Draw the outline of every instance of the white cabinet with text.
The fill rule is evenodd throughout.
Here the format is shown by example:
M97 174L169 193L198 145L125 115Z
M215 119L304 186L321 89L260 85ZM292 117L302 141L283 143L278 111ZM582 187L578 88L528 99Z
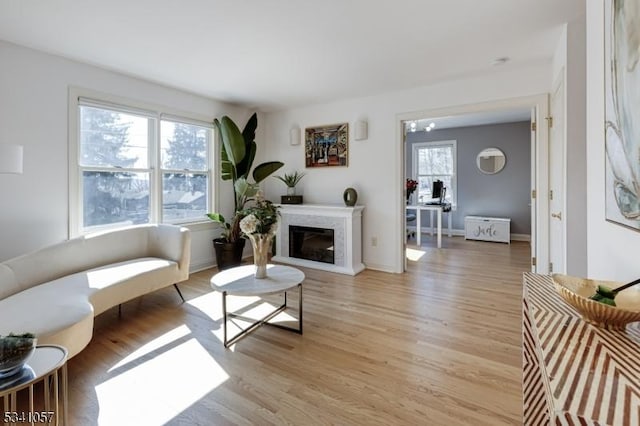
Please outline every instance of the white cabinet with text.
M507 218L499 218L475 216L465 216L465 239L488 241L510 243L510 223L511 219Z

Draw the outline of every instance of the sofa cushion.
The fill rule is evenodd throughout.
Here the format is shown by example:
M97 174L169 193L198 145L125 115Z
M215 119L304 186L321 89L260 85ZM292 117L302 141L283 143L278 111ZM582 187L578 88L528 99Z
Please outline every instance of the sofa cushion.
M105 266L74 275L80 275L85 279L90 290L89 300L93 304L95 316L116 305L154 291L180 281L180 275L177 263L170 260L148 257L150 258L134 259Z

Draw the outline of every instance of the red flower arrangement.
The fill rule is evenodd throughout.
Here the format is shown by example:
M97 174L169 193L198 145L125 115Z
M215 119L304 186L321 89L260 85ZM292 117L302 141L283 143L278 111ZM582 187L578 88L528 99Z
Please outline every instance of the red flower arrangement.
M415 192L418 186L418 182L415 180L408 178L406 180L406 194L407 200L413 192Z

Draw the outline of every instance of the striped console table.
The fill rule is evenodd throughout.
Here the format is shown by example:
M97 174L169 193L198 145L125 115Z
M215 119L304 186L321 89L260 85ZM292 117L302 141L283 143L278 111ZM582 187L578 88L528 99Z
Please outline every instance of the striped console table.
M578 313L565 303L556 292L549 276L525 273L523 289L523 369L524 425L640 425L640 323L630 324L624 332L609 331L589 325L582 321Z

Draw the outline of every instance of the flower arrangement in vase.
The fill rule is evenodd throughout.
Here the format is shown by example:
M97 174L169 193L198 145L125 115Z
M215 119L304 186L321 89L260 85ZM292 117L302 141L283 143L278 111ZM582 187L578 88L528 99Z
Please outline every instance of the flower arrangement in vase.
M415 192L418 186L418 182L417 181L407 177L406 182L406 188L405 186L406 191L406 195L407 203L409 203L411 195Z
M250 240L253 247L254 263L256 267L255 277L261 279L267 277L267 267L269 251L272 245L273 239L277 231L279 214L278 207L270 201L258 196L256 201L253 206L242 211L244 216L240 222L240 229Z

